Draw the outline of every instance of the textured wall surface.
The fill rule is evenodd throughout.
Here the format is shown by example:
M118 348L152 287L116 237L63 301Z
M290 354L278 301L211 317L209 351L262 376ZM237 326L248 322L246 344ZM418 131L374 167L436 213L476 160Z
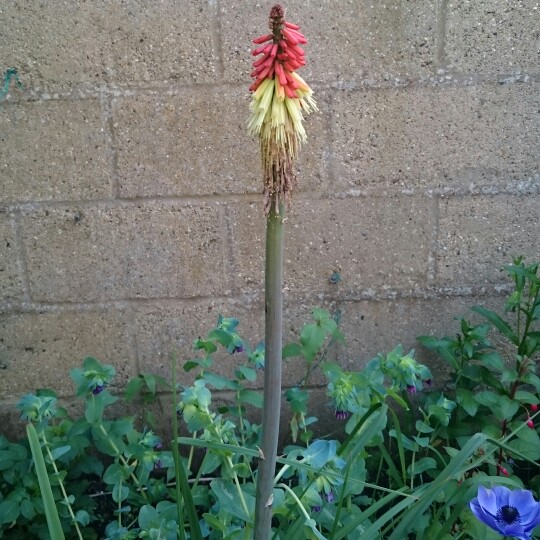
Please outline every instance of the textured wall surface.
M176 346L180 359L190 358L192 340L207 331L220 315L239 317L241 333L255 343L263 337L263 269L264 235L258 145L246 135L251 38L264 33L271 3L242 0L47 0L12 0L0 6L0 73L17 68L23 88L12 83L0 103L0 414L6 420L3 430L12 430L13 405L22 393L51 385L70 403L74 392L66 373L90 354L118 368L118 387L142 370L168 375L168 352ZM411 348L418 334L454 332L454 315L463 315L476 302L500 307L507 282L499 269L518 253L540 259L540 3L534 0L291 0L286 3L288 19L301 25L310 42L306 47L308 63L301 73L312 86L321 111L306 121L309 138L298 163L299 188L286 223L285 334L294 338L314 305L340 311L348 345L332 352L347 367L357 366L400 342ZM285 383L294 384L301 376L301 365L293 360L285 365ZM221 358L220 369L229 373L236 358ZM420 350L420 356L442 374L433 359ZM338 285L328 281L335 270L342 275Z

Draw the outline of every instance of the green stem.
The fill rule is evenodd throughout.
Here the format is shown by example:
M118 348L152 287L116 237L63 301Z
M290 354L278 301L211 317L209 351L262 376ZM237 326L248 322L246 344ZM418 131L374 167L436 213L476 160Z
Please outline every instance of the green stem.
M282 289L283 267L283 230L284 208L280 205L280 211L276 214L273 205L267 220L265 284L265 362L264 385L264 403L262 423L262 449L264 457L259 463L257 485L254 540L266 540L270 538L272 514L271 498L276 464L281 406L282 352L282 320L283 302Z
M176 370L176 353L171 353L172 396L173 400L172 415L172 424L173 438L171 446L173 457L175 472L175 486L176 502L177 518L179 538L183 540L185 539L182 499L181 478L183 478L177 439L179 435L177 411L177 393Z
M245 513L249 516L249 510L243 493L241 487L238 477L234 469L234 466L231 459L227 455L226 460L229 470L233 477L238 493L242 507ZM247 528L250 524L246 524Z
M310 518L302 503L292 489L287 485L282 483L277 486L282 488L288 492L295 501L297 504L301 512L308 521Z
M106 430L102 423L99 423L99 429L105 436L116 455L122 463L126 470L130 470L131 466L124 457L117 446L112 439L110 439ZM146 493L135 474L132 472L130 472L130 476L138 490L146 501L148 502L148 498Z
M122 514L121 510L122 506L122 499L121 495L122 489L122 479L120 479L119 486L119 491L118 510L118 524L120 529L122 526Z

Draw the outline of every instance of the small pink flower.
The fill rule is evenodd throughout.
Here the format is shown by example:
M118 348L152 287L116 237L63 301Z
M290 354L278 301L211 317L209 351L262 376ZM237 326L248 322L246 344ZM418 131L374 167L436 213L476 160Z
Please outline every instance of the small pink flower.
M538 411L538 405L536 404L532 404L530 405L530 409L533 413L534 412Z
M534 424L533 420L529 418L527 422L526 423L529 428L534 429Z

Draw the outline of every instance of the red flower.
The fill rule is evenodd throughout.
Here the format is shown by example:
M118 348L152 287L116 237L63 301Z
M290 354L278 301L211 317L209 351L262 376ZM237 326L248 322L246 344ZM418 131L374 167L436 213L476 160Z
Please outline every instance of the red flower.
M299 31L299 26L284 20L284 7L277 4L271 9L269 22L270 32L253 40L257 46L251 53L258 58L254 61L251 75L255 80L249 88L253 93L248 129L251 135L259 137L263 161L264 179L265 209L266 213L273 207L278 211L279 203L289 203L296 179L293 170L293 163L296 158L300 145L307 137L302 123L304 115L318 109L312 97L312 91L307 84L295 71L306 63L301 45L307 43L307 39Z
M250 87L250 91L255 91L265 79L275 78L277 85L277 91L278 95L294 98L303 97L296 91L304 85L293 74L295 70L306 64L303 51L298 44L306 44L307 40L303 34L299 32L299 26L284 20L284 9L281 5L277 4L271 9L269 23L271 33L263 35L252 41L260 46L251 51L253 56L263 55L253 62L253 69L251 76L256 79Z

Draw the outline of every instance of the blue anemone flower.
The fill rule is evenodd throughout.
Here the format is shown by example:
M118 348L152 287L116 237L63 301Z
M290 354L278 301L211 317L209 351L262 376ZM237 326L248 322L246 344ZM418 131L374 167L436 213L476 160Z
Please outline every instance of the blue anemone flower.
M470 502L470 507L474 515L481 521L502 535L511 537L521 540L531 540L531 532L540 522L540 503L536 502L531 492L527 490L511 490L503 486L497 486L492 489L487 489L480 485L478 492L478 496Z

